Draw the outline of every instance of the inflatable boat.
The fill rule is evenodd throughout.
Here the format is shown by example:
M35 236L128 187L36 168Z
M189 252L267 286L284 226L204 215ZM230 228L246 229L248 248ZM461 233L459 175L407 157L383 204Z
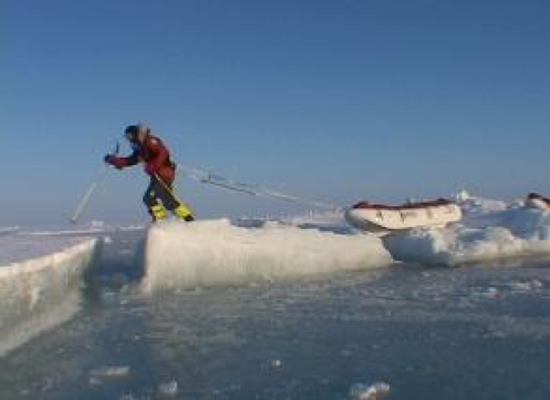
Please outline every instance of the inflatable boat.
M526 202L525 200L525 205L530 208L535 208L543 210L550 210L550 199L547 198L537 193L530 193L527 197Z
M439 199L434 201L414 203L410 203L398 206L394 206L378 204L372 204L364 201L356 204L345 212L345 217L348 223L354 227L361 230L382 236L389 233L424 227L443 227L450 223L459 222L462 217L462 212L460 207L452 201L445 199Z

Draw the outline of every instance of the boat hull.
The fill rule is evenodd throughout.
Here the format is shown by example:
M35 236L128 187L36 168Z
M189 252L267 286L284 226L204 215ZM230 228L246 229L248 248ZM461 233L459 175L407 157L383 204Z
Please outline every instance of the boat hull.
M356 207L349 209L345 212L345 218L349 224L358 229L375 234L380 235L417 228L432 227L443 227L448 224L460 221L462 217L462 212L459 206L453 203L439 205L415 207L383 207L377 206L367 207Z

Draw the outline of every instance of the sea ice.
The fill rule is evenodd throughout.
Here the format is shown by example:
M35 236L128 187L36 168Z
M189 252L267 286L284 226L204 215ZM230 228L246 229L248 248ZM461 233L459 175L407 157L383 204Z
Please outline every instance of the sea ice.
M232 225L228 220L199 221L189 224L170 222L151 227L145 244L145 262L146 274L143 284L144 290L149 292L206 286L213 286L239 284L247 282L268 281L336 271L375 268L391 264L392 260L379 238L364 234L343 235L311 229L306 229L278 224L268 224L260 228L245 228Z
M70 319L78 310L80 305L80 291L83 281L83 275L92 260L97 243L95 239L86 238L36 237L19 233L14 235L0 236L0 356L24 343L41 332L56 326Z

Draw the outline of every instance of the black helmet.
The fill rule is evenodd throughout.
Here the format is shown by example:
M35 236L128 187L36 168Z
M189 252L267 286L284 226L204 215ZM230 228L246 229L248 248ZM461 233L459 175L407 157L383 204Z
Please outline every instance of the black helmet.
M142 132L146 133L150 133L150 129L147 124L139 123L141 124L127 126L124 132L124 134L127 139L131 141L136 141L137 137L138 134Z
M139 131L139 129L137 125L131 125L127 126L124 132L125 137L129 139L134 138L137 134Z

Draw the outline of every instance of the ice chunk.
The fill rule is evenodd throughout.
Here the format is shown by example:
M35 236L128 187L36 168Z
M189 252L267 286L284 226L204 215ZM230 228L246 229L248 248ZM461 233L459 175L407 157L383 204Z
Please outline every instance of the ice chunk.
M532 291L539 290L543 288L543 284L540 280L534 279L533 280L527 281L516 281L512 282L509 284L510 288L514 291L521 292L528 292Z
M126 377L130 374L130 366L103 366L90 371L90 377L98 379L114 379Z
M177 395L178 391L178 384L176 380L164 383L161 383L158 387L158 394L162 397L174 397Z
M103 382L99 379L97 377L91 376L89 380L89 385L92 386L100 386Z
M395 259L402 261L450 265L522 256L541 255L550 255L550 211L525 208L519 204L509 205L500 202L475 199L469 199L463 223L454 225L443 229L420 229L401 234L391 235L384 239L384 243Z
M104 221L96 220L92 220L89 224L90 228L95 229L103 229L107 227L107 225Z
M369 386L360 383L352 385L350 392L350 396L352 400L380 400L384 398L389 394L390 390L390 385L384 382L380 382Z
M170 222L152 227L149 231L146 241L145 260L146 275L143 283L144 290L149 292L206 286L239 284L244 282L291 278L305 275L338 271L381 267L392 263L392 259L378 238L364 234L344 235L282 225L269 225L259 228L246 228L234 226L227 220L213 220L211 221L200 221L189 224Z
M68 320L78 311L80 304L80 289L82 285L84 271L89 266L96 248L96 240L87 238L37 238L19 234L17 235L0 237L0 356L24 343L41 332L56 326Z
M485 296L486 297L492 300L495 300L501 298L501 294L499 290L497 288L493 287L489 287L484 294Z
M462 209L467 215L472 216L487 215L493 212L504 211L510 206L506 202L499 200L490 199L472 196L468 192L467 195L461 194L457 195L456 199L458 203Z
M465 202L473 198L473 197L466 189L462 189L454 196L457 202Z

